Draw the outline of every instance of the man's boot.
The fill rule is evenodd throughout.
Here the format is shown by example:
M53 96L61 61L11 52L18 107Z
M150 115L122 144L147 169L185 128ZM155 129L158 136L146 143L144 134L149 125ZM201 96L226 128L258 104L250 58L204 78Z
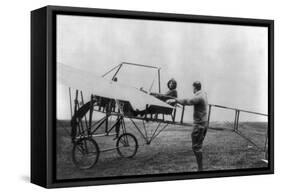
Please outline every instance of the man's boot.
M202 171L203 169L203 159L202 152L196 152L193 154L195 154L197 162L198 167L198 171Z

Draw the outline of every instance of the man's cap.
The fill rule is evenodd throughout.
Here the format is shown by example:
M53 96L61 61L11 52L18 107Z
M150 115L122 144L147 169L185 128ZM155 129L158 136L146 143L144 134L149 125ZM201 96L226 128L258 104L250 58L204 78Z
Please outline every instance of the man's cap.
M193 85L195 88L200 90L201 88L201 82L197 81L193 82Z

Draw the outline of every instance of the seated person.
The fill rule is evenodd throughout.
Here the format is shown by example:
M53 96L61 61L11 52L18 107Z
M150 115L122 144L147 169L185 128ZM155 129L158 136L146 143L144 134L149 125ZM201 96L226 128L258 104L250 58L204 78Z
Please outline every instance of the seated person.
M176 87L177 89L177 82L173 78L168 81L167 86L169 90L164 94L156 93L150 93L150 95L154 96L160 100L165 102L170 99L173 99L178 97ZM135 111L135 116L139 115L142 116L145 114L154 114L159 112L153 107L149 107L148 109L140 111ZM174 103L170 103L170 105L174 106L176 103L175 101ZM141 88L142 91L146 93L148 93L145 91Z
M178 97L176 87L177 89L177 84L176 80L172 78L168 81L167 86L169 90L164 94L156 93L152 93L150 94L161 100L165 102L170 99L173 99ZM175 105L174 103L173 105Z

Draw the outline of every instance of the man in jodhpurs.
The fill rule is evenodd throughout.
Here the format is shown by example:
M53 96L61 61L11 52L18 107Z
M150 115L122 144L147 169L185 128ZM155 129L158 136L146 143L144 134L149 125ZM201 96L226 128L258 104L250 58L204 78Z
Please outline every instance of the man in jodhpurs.
M202 149L203 141L206 135L207 129L207 111L208 105L207 98L207 94L201 90L201 83L197 81L193 83L193 91L194 95L192 98L188 99L172 99L168 101L168 103L175 102L175 101L180 104L194 106L193 121L194 119L194 127L191 135L192 139L192 148L196 158L198 166L198 171L202 171L203 169L203 162Z

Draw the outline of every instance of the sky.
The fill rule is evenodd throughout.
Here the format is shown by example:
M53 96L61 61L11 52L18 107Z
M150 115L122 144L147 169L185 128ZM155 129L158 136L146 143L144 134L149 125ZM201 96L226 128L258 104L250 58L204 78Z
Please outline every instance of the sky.
M111 18L58 15L57 20L57 63L62 63L100 76L123 61L161 67L161 89L164 93L167 89L166 83L171 77L177 80L179 98L185 98L192 97L192 82L201 81L203 89L207 94L209 103L238 108L267 114L268 106L268 49L267 45L268 36L266 27L257 27L230 25L222 25L199 23L175 22ZM120 71L119 81L137 88L143 87L148 90L154 82L153 91L157 88L156 71L140 68L126 67ZM68 119L70 115L68 87L63 85L58 80L57 95L57 119ZM211 119L215 121L232 121L235 114L231 111L214 110ZM240 120L264 120L264 117L242 114ZM186 120L192 120L192 108L188 108L186 115Z

